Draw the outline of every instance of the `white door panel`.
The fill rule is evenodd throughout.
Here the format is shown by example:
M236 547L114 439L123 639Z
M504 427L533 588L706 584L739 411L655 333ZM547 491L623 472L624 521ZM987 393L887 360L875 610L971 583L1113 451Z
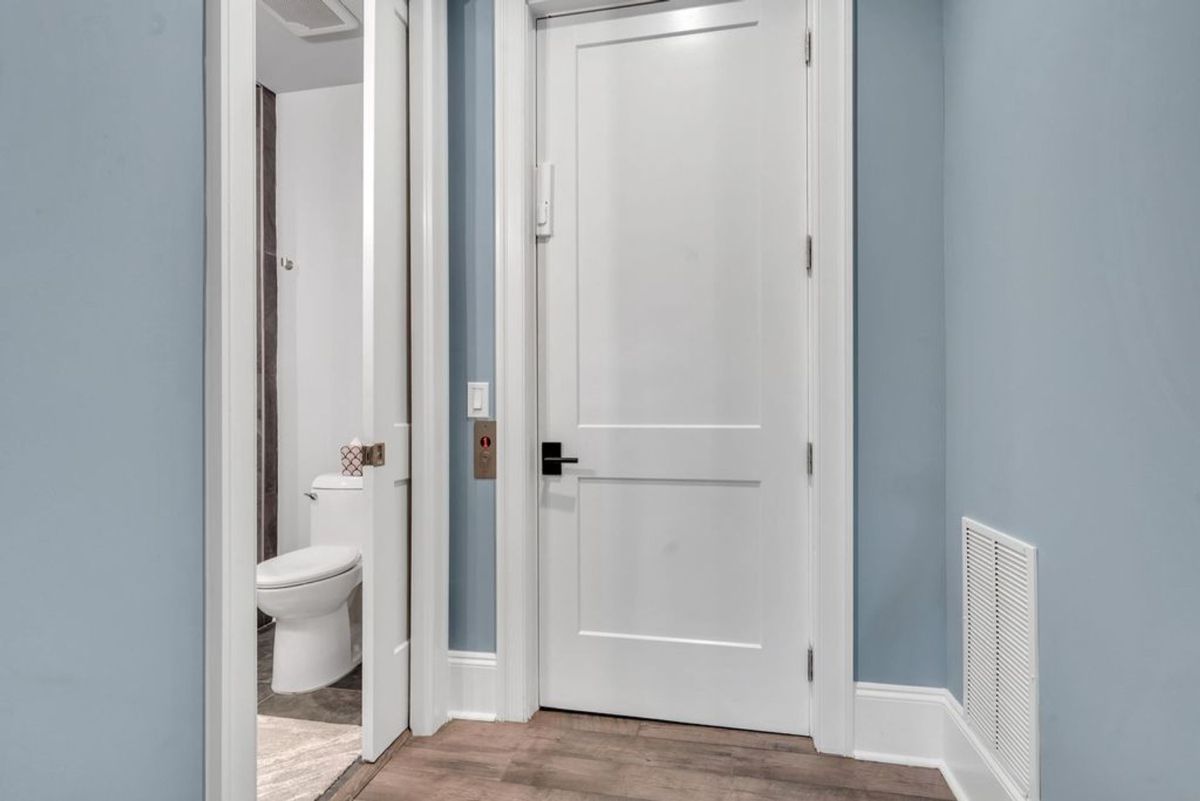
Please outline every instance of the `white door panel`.
M659 6L539 22L539 161L554 164L554 235L538 243L542 436L581 461L542 481L540 502L541 703L545 706L798 733L809 730L806 655L809 627L806 447L807 439L805 223L805 74L803 59L805 4L794 0L747 0L707 6Z
M588 635L645 638L761 646L761 501L759 484L751 482L654 481L613 479L578 481L579 563L588 567L579 575L580 631ZM636 592L609 592L612 587L636 588Z
M364 550L363 606L363 757L372 762L408 727L409 683L408 599L410 424L408 400L408 111L407 5L403 0L365 0L364 13L364 441L385 443L386 465L364 469L364 486L372 512Z

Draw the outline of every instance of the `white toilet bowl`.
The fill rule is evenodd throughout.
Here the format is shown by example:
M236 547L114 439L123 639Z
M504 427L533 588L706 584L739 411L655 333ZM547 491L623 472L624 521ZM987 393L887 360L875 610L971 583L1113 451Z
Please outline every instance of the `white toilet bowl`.
M359 549L349 546L320 545L296 550L260 563L257 572L257 605L266 614L275 618L273 669L271 687L276 693L303 693L326 686L350 672L361 661L360 640L352 629L350 601L363 577Z

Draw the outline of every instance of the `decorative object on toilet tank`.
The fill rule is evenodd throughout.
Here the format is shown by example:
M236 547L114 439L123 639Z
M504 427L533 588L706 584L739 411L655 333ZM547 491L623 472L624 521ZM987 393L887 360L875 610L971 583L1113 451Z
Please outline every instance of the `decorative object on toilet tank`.
M349 476L362 476L364 463L363 454L363 449L360 440L356 438L348 445L344 446L340 449L341 455L342 471L342 475Z

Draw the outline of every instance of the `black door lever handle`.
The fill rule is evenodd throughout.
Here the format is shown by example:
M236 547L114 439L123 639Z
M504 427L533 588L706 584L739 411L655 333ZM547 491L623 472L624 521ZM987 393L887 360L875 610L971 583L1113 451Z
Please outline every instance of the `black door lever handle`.
M555 476L562 475L562 464L577 464L580 460L576 457L562 456L562 447L560 442L543 442L541 447L542 475L547 476Z

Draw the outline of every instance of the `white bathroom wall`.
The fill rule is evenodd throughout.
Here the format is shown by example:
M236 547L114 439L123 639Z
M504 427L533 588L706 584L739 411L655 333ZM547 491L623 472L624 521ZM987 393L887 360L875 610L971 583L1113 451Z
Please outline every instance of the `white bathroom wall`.
M308 500L304 495L317 473L340 471L340 447L358 434L361 416L362 170L362 85L352 85L284 93L277 95L277 189L278 253L296 264L292 271L278 270L279 552L283 553L310 544Z

